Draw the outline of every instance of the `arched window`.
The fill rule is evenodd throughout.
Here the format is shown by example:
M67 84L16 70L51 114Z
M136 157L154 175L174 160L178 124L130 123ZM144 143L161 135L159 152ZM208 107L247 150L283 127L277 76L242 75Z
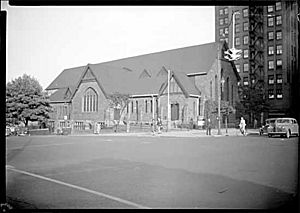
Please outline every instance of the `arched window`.
M98 96L95 90L91 88L88 88L84 94L83 99L83 112L97 112L98 110Z
M229 93L230 95L229 86L229 77L227 77L226 82L226 101L229 101Z

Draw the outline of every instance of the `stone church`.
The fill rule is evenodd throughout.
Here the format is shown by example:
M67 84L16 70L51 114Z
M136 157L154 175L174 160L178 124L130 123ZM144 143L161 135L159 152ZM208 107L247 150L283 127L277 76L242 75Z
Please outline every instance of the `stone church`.
M100 123L105 126L112 126L117 118L117 112L109 103L108 96L117 93L130 95L130 100L120 119L133 124L148 124L154 119L161 118L164 126L166 125L168 109L167 105L168 71L170 75L169 93L171 113L171 127L176 128L192 121L196 125L199 120L205 118L205 103L208 99L217 101L219 93L222 99L234 107L238 97L238 84L240 78L233 62L226 61L223 56L228 47L226 42L214 42L205 44L175 49L126 58L97 64L89 64L82 66L63 70L46 89L50 96L50 103L54 110L50 115L50 123L54 129L61 127L71 127L73 132L80 131L92 131L96 123ZM229 116L229 123L235 123L235 114ZM213 125L216 125L216 115L212 115Z

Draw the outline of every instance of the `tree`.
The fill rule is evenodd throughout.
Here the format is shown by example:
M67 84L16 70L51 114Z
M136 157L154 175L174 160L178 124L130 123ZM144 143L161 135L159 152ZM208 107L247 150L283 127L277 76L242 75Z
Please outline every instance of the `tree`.
M261 113L267 111L270 107L265 98L263 89L253 86L252 87L246 86L242 86L239 88L240 102L241 103L238 107L240 113L245 116L246 115L248 116L250 125L252 125L254 120L254 119L259 117Z
M117 131L121 120L122 115L125 109L128 104L130 99L130 95L129 94L125 94L117 93L116 91L116 93L109 95L108 94L108 99L110 102L110 108L111 106L114 110L114 113L118 113L113 115L116 119L117 123L116 122L116 127L115 131ZM127 126L129 126L129 116L127 119Z
M220 107L221 105L220 109L221 115L223 115L225 116L225 120L226 132L227 134L227 123L229 114L234 113L236 110L230 105L228 101L225 101L221 100ZM217 114L218 110L218 105L217 101L214 101L209 99L205 102L205 106L204 113L206 118L210 117L211 114Z
M29 121L37 121L40 123L45 123L49 117L48 113L51 111L48 96L42 91L42 87L36 79L28 75L24 74L23 76L11 81L7 83L6 88L6 124L18 124L22 121L27 127Z
M217 101L210 100L206 100L205 105L204 113L206 117L208 117L212 114L213 114L217 113L218 107L217 109L218 105ZM221 114L223 114L227 116L231 113L235 112L235 109L230 105L228 101L225 101L221 100L221 105L220 103L221 109L220 107Z

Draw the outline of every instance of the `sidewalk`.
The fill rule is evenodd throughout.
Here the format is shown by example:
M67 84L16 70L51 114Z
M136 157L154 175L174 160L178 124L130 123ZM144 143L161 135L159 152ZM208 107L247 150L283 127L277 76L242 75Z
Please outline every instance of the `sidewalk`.
M216 129L212 129L211 131L211 135L206 135L206 130L200 130L196 129L190 130L171 129L170 131L166 132L164 131L160 134L156 133L154 134L151 132L128 132L130 133L122 132L116 133L112 132L110 133L90 134L85 134L71 135L74 136L122 136L127 136L148 137L212 137L233 136L242 136L242 135L239 130L239 129L232 128L228 128L227 134L225 129L221 129L221 135L218 135L218 130ZM258 129L247 129L247 135L258 135Z

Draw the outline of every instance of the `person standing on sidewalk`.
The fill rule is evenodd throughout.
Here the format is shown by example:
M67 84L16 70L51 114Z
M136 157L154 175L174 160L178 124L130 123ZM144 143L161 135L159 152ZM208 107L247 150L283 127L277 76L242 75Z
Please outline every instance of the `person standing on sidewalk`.
M155 121L154 117L151 121L151 131L154 136L155 134Z
M207 120L207 124L206 135L211 135L211 121L209 117Z
M254 129L258 128L257 127L257 121L255 117L254 122Z

